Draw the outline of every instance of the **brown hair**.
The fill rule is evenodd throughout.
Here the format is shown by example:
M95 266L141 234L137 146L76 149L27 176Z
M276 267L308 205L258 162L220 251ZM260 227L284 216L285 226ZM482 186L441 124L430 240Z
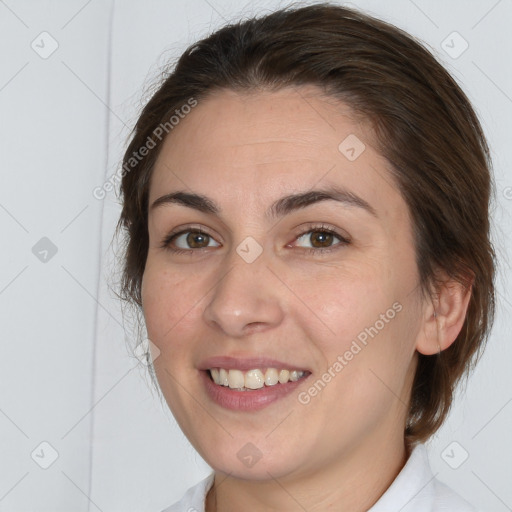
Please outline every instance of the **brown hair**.
M495 299L494 295L495 255L490 239L489 206L494 187L490 172L491 162L489 151L480 123L467 97L447 71L420 42L396 27L357 11L326 3L309 6L286 8L264 16L228 25L190 46L183 54L141 112L124 156L121 189L123 207L117 228L125 228L125 249L120 298L141 310L141 284L148 248L147 216L149 183L154 164L164 139L157 128L166 124L170 133L169 118L192 100L200 101L218 89L253 91L263 88L273 90L287 86L317 85L330 96L343 101L370 123L376 138L377 149L390 163L391 171L412 215L421 290L428 297L435 291L437 270L441 269L451 278L472 289L467 314L460 334L449 348L433 356L419 355L404 436L409 443L425 441L441 426L450 408L455 386L480 357L494 319ZM133 154L145 146L151 148L144 157L133 161Z

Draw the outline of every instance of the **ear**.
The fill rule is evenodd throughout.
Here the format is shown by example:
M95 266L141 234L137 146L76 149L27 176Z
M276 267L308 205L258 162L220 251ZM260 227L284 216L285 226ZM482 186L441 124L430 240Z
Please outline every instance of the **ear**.
M449 347L455 340L461 331L466 315L472 290L474 279L471 279L471 284L466 287L454 280L449 278L444 272L436 285L436 290L432 298L423 309L423 326L417 339L416 348L421 354L428 355L439 353Z

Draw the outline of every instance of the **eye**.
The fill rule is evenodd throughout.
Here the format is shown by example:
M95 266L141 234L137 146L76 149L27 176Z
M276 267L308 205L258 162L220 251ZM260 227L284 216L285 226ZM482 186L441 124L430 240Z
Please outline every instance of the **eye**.
M184 229L177 232L172 232L164 238L160 247L175 253L192 255L196 252L201 250L220 246L209 233L200 228L194 228L188 227L188 229ZM295 241L303 240L303 242L310 243L314 246L312 248L298 244L306 253L325 253L342 248L350 243L349 239L339 233L334 229L323 224L315 226L309 226L308 230L301 233L296 237ZM212 241L215 245L209 245Z
M199 250L207 248L210 241L214 241L212 236L200 229L189 229L169 234L163 241L161 247L176 253L191 253L195 250ZM215 247L221 246L218 243Z
M302 233L295 239L298 241L302 239L307 243L309 241L313 246L312 248L304 247L307 252L315 253L318 252L329 252L337 249L350 243L350 240L343 236L335 230L324 225L310 227L309 230ZM332 245L336 238L339 242L338 244Z

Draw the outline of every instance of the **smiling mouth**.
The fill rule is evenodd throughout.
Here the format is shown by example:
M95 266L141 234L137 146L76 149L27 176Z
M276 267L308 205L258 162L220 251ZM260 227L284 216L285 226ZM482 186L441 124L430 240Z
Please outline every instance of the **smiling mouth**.
M238 391L253 391L266 387L277 386L291 382L295 382L308 376L311 373L307 371L271 368L253 369L245 372L235 369L212 368L206 371L211 380L217 385L225 387Z

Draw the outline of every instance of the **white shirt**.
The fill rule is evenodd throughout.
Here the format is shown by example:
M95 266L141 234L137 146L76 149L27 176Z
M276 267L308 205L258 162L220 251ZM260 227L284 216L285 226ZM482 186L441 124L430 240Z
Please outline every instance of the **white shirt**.
M417 444L413 449L405 465L390 486L368 512L479 512L475 508L449 487L434 477L429 462L426 448L424 444ZM187 490L182 499L162 512L205 512L205 498L214 481L213 471L209 476Z

